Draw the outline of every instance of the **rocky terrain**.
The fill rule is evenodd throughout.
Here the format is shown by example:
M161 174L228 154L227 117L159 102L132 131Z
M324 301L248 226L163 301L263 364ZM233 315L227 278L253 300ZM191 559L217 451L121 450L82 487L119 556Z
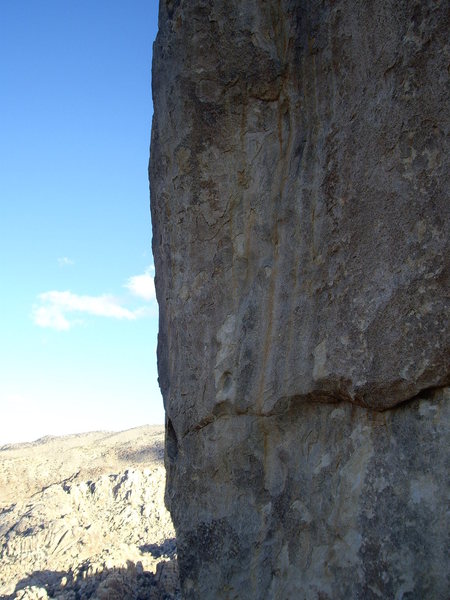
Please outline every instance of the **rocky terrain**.
M186 599L304 600L449 598L448 521L444 516L448 500L450 344L450 283L449 20L448 3L443 0L310 0L160 0L159 29L153 52L153 119L150 172L156 295L161 309L157 367L167 414L167 499L176 529L181 586Z
M0 598L15 600L43 600L49 598L69 600L97 599L101 600L178 599L178 588L175 537L170 517L164 506L165 469L163 463L164 434L161 427L145 426L118 433L96 432L69 436L44 438L32 443L8 445L0 448Z

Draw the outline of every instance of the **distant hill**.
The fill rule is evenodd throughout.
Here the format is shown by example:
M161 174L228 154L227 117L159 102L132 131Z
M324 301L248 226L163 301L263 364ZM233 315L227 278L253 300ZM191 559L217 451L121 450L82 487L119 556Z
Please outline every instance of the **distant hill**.
M57 437L49 436L30 443L9 444L0 448L0 589L1 599L30 600L53 598L68 600L95 598L103 599L178 598L178 586L175 535L169 514L164 507L165 472L163 462L164 432L162 426L143 426L121 432L94 432Z

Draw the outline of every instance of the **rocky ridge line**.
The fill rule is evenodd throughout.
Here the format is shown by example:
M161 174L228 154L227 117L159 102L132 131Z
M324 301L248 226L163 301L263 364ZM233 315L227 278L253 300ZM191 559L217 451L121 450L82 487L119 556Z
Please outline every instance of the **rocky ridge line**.
M162 462L163 433L160 427L143 427L119 433L96 433L44 439L32 444L10 445L0 448L0 597L10 600L76 600L94 599L105 600L174 599L179 596L175 538L170 517L164 506L165 471Z

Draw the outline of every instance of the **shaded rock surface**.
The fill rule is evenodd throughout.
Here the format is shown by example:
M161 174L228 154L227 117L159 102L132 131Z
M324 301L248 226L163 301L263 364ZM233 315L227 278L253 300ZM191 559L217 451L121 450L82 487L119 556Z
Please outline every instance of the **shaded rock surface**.
M64 600L113 600L176 599L179 594L175 539L171 519L164 505L163 430L159 427L146 426L119 433L99 432L38 440L34 443L9 445L0 449L0 597L17 600L34 600L53 598Z
M449 184L448 5L442 1L364 1L161 0L153 67L154 114L150 168L157 297L160 305L159 376L167 413L166 463L168 470L166 498L177 532L181 581L185 598L447 598L449 586L444 509L447 492L449 347Z

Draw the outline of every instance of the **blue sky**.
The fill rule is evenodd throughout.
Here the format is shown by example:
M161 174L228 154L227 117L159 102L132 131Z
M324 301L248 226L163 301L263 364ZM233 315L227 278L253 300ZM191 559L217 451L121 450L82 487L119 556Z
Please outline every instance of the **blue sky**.
M154 297L147 167L152 113L151 92L151 51L157 28L158 0L2 0L0 7L0 279L0 443L30 440L45 435L104 429L123 429L145 423L163 423L163 409L157 381L156 360L157 306Z

